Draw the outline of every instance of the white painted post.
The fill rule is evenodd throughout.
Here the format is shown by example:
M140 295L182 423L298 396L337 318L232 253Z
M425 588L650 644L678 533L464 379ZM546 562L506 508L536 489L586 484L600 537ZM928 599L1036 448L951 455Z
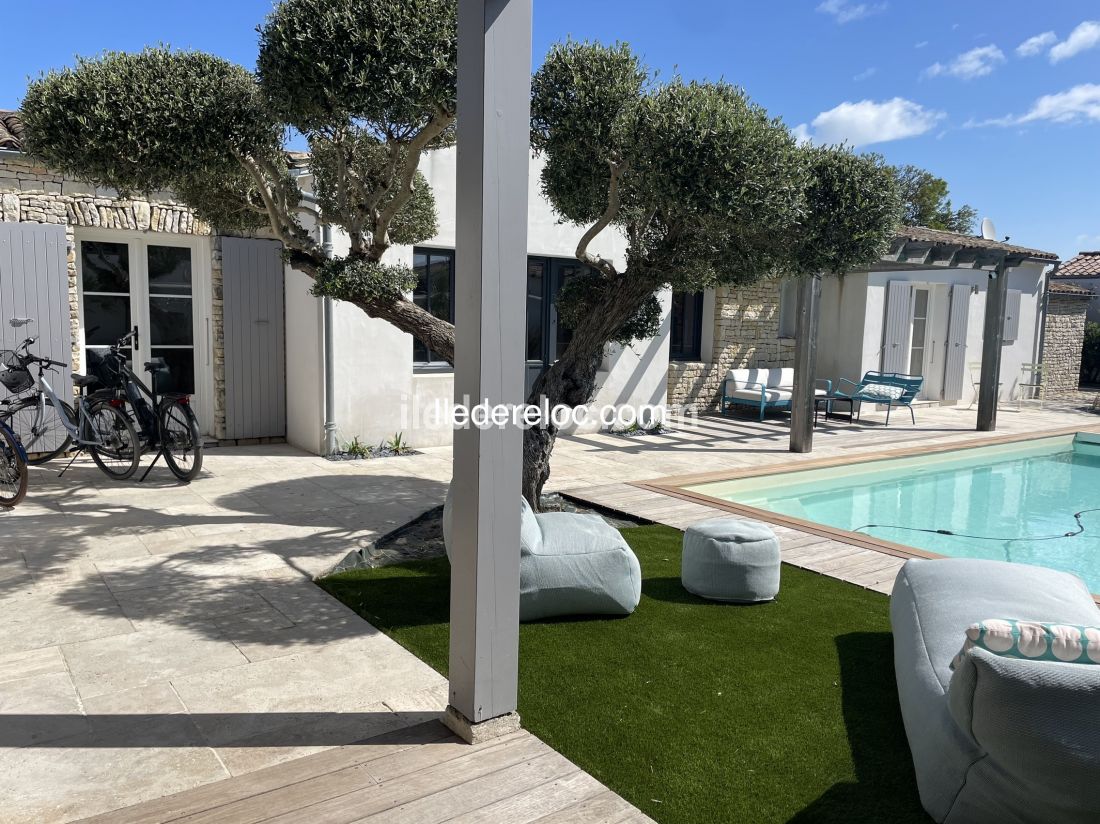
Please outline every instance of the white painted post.
M458 0L458 112L455 322L456 328L455 403L519 404L523 402L527 215L529 156L532 0ZM445 723L470 742L518 729L519 531L522 448L521 430L510 425L504 427L456 429L453 453L454 490L451 559L450 694Z

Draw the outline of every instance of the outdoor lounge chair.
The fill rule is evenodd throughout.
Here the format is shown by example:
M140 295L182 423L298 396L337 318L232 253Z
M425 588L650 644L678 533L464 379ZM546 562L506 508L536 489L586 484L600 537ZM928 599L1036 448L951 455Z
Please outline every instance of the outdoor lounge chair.
M952 824L1054 824L1094 824L1098 820L1096 787L1100 786L1100 665L1056 660L1023 660L974 647L961 654L970 624L1000 617L1083 627L1100 627L1100 613L1084 583L1075 576L1048 568L989 560L952 558L908 560L893 585L890 606L896 679L902 717L911 751L921 803L934 821Z
M735 406L740 405L759 410L759 419L763 422L766 409L789 409L793 395L794 368L750 368L729 370L722 384L722 394L720 411L724 414ZM825 386L815 388L815 397L826 397L831 391L832 383L825 378L814 382Z
M520 498L521 515L520 530L520 620L524 622L551 617L571 615L630 615L639 604L641 592L641 573L639 561L618 530L611 526L599 515L561 512L536 514L524 499ZM450 548L452 494L449 490L443 513L444 542L449 556Z
M915 416L912 405L923 385L923 377L874 371L868 371L858 384L846 379L839 379L834 397L860 403L860 412L863 402L887 405L886 426L889 425L890 411L895 407L908 407L912 422L915 426ZM852 388L848 392L842 389L845 384Z

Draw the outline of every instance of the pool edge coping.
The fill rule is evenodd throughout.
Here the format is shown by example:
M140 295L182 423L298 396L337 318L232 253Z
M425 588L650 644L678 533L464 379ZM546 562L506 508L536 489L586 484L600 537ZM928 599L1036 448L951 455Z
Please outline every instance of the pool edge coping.
M1064 427L1039 433L1020 433L956 442L819 458L802 461L794 468L782 463L739 470L729 470L660 477L652 480L630 482L631 486L741 516L792 529L850 545L905 559L914 558L937 559L949 556L782 514L688 490L686 486L828 468L871 463L919 455L924 455L1064 436L1082 432L1100 435L1100 425ZM1100 605L1100 594L1093 593L1094 600Z

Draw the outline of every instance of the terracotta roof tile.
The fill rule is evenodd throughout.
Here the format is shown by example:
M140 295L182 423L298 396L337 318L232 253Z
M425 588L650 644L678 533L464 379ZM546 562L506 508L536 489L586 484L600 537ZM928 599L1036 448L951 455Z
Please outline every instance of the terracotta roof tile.
M5 110L0 110L0 150L22 151L24 130L21 118L17 111Z
M1100 277L1100 251L1086 251L1080 253L1066 262L1060 264L1053 277L1058 278L1081 278Z
M1097 296L1093 290L1071 283L1052 280L1049 288L1051 292L1065 295L1091 298Z

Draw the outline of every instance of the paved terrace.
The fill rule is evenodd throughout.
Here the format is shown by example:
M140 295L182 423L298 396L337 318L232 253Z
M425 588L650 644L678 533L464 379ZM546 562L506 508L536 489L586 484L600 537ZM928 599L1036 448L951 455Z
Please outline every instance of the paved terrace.
M334 798L375 786L393 788L378 810L406 804L413 821L448 821L456 804L488 821L580 820L637 821L636 813L563 759L556 759L525 732L499 749L464 748L443 736L434 720L447 702L444 679L309 582L359 546L441 502L451 473L449 448L428 449L420 455L365 462L333 463L284 446L209 450L203 475L189 486L176 485L162 468L145 483L112 483L84 459L61 478L48 468L34 470L29 500L0 519L0 715L0 822L64 822L183 792L177 799L132 811L133 820L166 820L201 811L218 821L225 804L252 804L249 820L306 808L323 801L337 811L331 820L353 820ZM861 427L833 421L817 430L813 456L790 455L784 417L765 421L712 418L677 422L669 435L633 439L598 434L561 439L555 453L553 487L678 526L709 513L683 511L683 501L646 499L625 483L669 475L748 467L925 443L978 440L972 411L920 408L916 428L900 421L886 430L872 413ZM1097 421L1073 410L1001 411L999 433L1034 432ZM801 543L784 533L784 557L797 563ZM292 784L305 790L266 795ZM371 745L346 746L379 735Z

